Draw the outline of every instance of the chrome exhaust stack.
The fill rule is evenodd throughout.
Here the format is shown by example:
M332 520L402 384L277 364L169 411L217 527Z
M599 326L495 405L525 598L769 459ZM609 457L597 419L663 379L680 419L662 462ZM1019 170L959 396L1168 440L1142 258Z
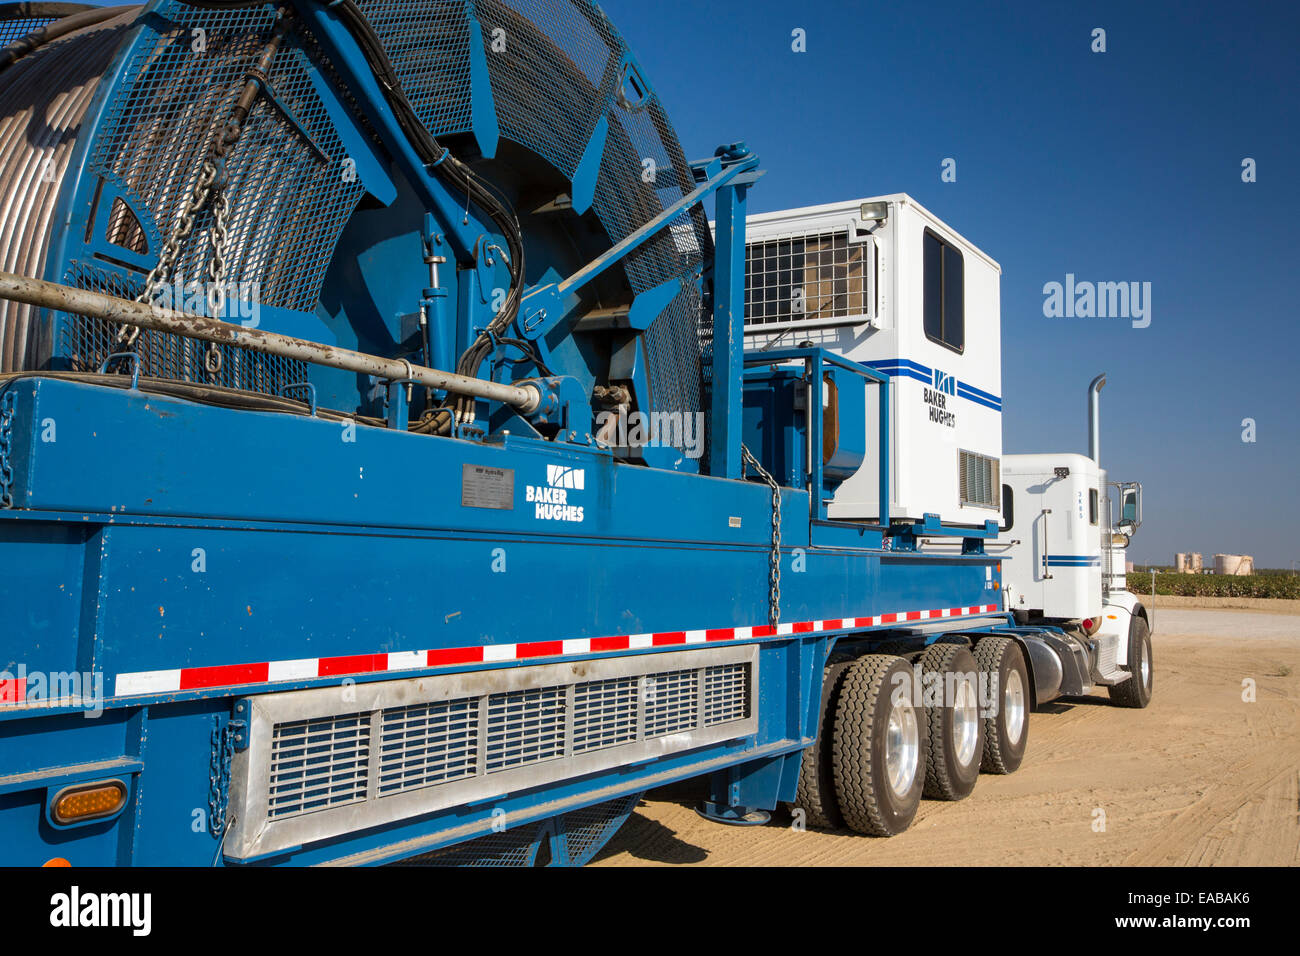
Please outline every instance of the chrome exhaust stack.
M1102 373L1092 380L1088 388L1088 454L1095 464L1099 464L1099 394L1106 382L1106 374Z

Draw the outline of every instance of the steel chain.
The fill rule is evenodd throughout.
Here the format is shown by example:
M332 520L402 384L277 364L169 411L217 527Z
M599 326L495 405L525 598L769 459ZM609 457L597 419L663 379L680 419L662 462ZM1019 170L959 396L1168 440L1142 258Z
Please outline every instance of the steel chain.
M205 207L210 198L217 171L216 164L206 159L190 194L183 201L173 227L160 252L158 262L147 276L142 292L136 297L136 301L147 304L152 301L161 282L173 274L182 243L191 233L194 226L194 216ZM141 330L138 326L123 325L118 329L117 338L118 344L133 345L137 339Z
M224 311L225 301L226 246L228 239L229 199L218 181L218 162L233 141L228 131L223 133L219 145L213 150L215 158L205 160L190 195L183 201L174 226L160 253L159 261L146 277L144 289L135 301L147 304L152 301L161 282L174 272L182 242L189 237L194 227L194 216L210 205L213 219L209 232L211 254L208 264L209 290L206 298L212 318L220 318ZM205 371L214 376L221 370L223 363L222 353L216 343L209 343L204 362ZM139 326L122 325L118 330L117 340L120 345L134 346L141 331Z
M11 387L5 390L0 400L0 508L13 508L12 486L13 482L12 461L12 426L15 409L16 395L15 390Z
M214 717L214 723L210 740L211 745L208 831L215 838L222 837L226 826L226 812L228 805L229 787L234 748L234 733L228 724L223 727L218 717Z
M775 479L760 463L748 448L742 443L742 465L750 467L772 488L772 526L771 549L769 559L770 568L769 575L769 610L770 624L775 628L780 622L781 536L781 510L780 487Z

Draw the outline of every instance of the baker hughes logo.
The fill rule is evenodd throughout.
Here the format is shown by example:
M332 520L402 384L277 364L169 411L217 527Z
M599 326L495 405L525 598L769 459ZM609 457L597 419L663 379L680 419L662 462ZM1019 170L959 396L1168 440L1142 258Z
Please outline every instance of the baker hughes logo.
M923 388L923 401L928 407L930 421L950 427L955 427L955 413L948 407L949 397L956 398L956 380L954 376L935 368L932 372L931 387Z
M585 490L585 469L552 464L547 466L547 486L526 485L526 500L535 505L535 517L539 519L578 522L584 521L584 507L569 501L570 492Z

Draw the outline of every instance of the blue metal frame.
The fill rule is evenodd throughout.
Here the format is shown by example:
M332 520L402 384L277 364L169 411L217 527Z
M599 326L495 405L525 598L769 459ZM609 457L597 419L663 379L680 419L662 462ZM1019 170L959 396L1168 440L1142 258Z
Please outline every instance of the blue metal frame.
M805 382L822 383L825 366L842 368L862 377L870 384L887 387L889 380L887 375L819 347L776 349L744 353L744 365L749 366L802 362L805 367ZM889 510L890 492L889 389L881 386L878 390L879 408L877 438L879 445L878 493L882 512L878 528L890 528ZM823 486L823 470L822 457L819 452L813 454L807 465L810 474L808 487L819 492L811 496L812 518L817 521L827 521L827 501L820 492ZM809 408L806 427L811 431L811 447L819 450L823 445L823 416Z

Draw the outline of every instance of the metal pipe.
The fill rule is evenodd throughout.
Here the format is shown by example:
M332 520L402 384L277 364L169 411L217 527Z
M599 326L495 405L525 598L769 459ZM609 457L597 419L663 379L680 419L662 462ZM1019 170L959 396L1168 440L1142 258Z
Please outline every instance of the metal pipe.
M369 375L388 381L407 381L468 396L503 402L526 414L537 409L543 396L536 384L508 385L415 365L406 360L395 360L194 315L59 284L0 271L0 298L36 306L169 333Z
M1106 374L1102 373L1092 380L1088 389L1088 439L1089 457L1099 466L1099 394L1106 382Z

